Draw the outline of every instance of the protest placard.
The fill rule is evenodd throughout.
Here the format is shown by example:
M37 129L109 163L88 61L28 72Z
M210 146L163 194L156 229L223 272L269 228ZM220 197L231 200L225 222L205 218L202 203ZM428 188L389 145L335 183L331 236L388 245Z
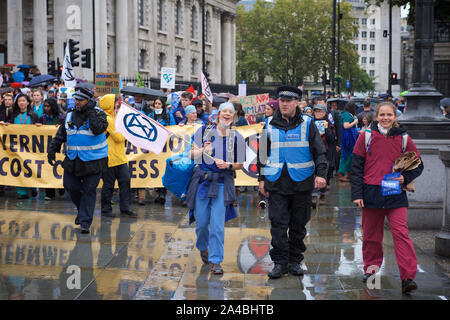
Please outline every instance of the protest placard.
M229 100L231 102L235 101L241 103L244 111L250 124L256 124L256 115L261 115L265 113L265 107L269 100L269 93L263 94L247 96L242 96L234 97Z
M162 68L161 69L161 82L160 86L161 88L170 89L175 89L175 83L176 69L174 68L170 68L164 67Z
M120 74L118 73L96 73L95 76L95 96L98 97L103 96L107 94L119 94L120 92Z

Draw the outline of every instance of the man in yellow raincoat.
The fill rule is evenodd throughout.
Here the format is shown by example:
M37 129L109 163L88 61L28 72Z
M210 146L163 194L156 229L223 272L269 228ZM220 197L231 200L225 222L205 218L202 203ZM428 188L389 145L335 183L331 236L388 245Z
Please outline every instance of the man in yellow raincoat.
M105 134L107 138L107 142L109 147L108 156L108 169L104 171L102 178L103 182L103 186L101 194L101 211L103 216L115 217L112 211L111 202L114 189L115 181L118 181L119 190L120 210L122 214L132 217L137 217L137 214L131 210L131 193L130 180L131 180L125 148L125 137L120 133L115 131L116 104L118 104L117 97L113 94L109 94L102 97L99 104L101 109L104 110L107 115L108 126Z

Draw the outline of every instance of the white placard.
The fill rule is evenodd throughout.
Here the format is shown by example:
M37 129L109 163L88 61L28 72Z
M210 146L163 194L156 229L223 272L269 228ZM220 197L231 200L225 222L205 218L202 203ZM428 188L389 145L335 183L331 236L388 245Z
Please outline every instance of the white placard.
M240 85L239 83L238 90L238 96L245 96L247 95L246 90L246 85L245 83L241 83Z
M162 68L161 69L161 83L160 87L162 88L169 89L175 89L175 83L176 69L174 68L168 68L164 67Z

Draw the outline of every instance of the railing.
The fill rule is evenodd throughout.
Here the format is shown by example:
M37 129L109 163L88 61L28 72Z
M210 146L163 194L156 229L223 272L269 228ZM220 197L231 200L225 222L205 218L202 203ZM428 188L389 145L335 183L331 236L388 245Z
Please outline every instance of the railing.
M228 85L222 84L210 83L210 88L213 93L230 93L234 95L238 95L238 85ZM185 91L192 85L196 91L201 91L201 82L190 81L176 80L175 91ZM251 85L247 85L247 95L253 95L265 93L269 93L271 97L272 96L276 96L276 92L275 90L259 86ZM151 78L141 77L141 80L145 87L156 89L160 89L160 78ZM137 77L122 77L123 86L130 84L137 87L138 81Z

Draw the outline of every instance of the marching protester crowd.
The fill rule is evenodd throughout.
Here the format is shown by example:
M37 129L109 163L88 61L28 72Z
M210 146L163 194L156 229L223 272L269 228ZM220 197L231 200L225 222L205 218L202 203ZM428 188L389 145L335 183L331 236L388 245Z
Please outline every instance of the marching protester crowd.
M259 197L258 206L268 209L272 238L270 256L275 266L268 276L273 280L289 273L300 277L304 273L301 264L304 258L306 226L311 217L311 209L324 202L334 176L341 184L350 183L353 202L362 209L364 282L372 275L373 266L380 267L384 258L382 249L384 217L387 217L393 234L395 251L400 272L403 293L418 288L414 280L417 269L417 260L406 223L408 202L405 191L407 186L422 173L424 167L413 141L398 123L400 99L381 99L377 104L366 99L359 107L350 100L339 106L342 101L324 96L316 96L310 99L304 98L299 87L281 86L266 106L265 112L256 116L256 122L262 127L258 145L268 152L259 152L257 162L259 187L254 191ZM81 233L89 233L96 202L96 190L101 178L103 182L101 193L101 211L103 216L114 217L111 206L116 180L121 214L131 217L138 217L132 209L133 192L125 149L125 138L115 128L115 119L122 102L126 102L163 126L197 126L192 137L192 147L186 155L197 164L193 169L184 203L189 210L190 222L196 221L196 246L204 263L211 263L211 273L223 274L221 264L224 255L225 223L237 216L234 206L239 190L234 184L235 172L242 169L245 158L245 140L234 128L250 124L241 104L216 96L211 104L204 96L195 96L195 92L181 92L179 105L174 109L170 96L147 100L142 96L106 95L95 100L93 90L80 85L74 89L75 107L69 107L65 96L57 93L57 87L27 88L2 92L0 104L0 125L51 125L59 128L48 148L48 161L52 166L63 144L68 143L64 161L63 189L59 193L67 192L78 211L75 223L80 226ZM398 175L387 180L399 158L408 154L418 163L415 167L407 171L398 170ZM37 190L29 187L17 187L18 200L37 196ZM135 189L137 201L141 205L146 205L147 189ZM164 204L168 189L157 188L155 203ZM45 189L45 201L56 199L55 189ZM394 189L384 188L385 181L399 181ZM1 186L2 194L7 186Z

